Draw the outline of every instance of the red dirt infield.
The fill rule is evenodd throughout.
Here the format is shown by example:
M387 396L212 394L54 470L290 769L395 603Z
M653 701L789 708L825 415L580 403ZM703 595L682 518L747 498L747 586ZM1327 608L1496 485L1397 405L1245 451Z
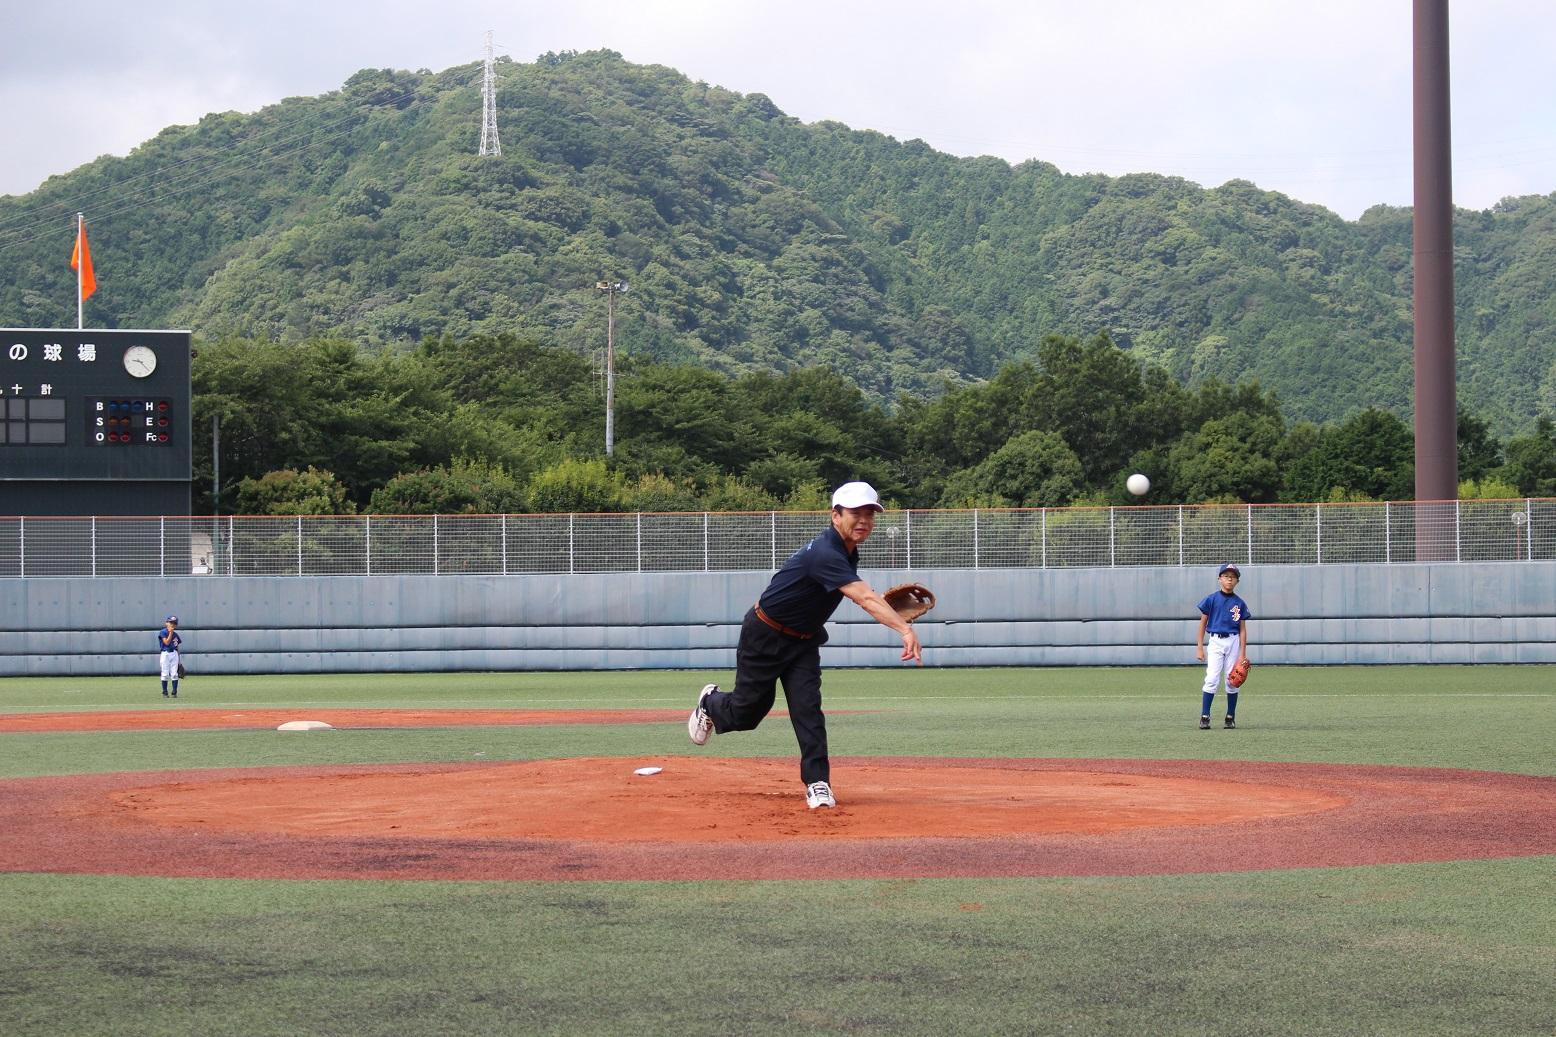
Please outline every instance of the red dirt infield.
M1556 854L1556 779L1502 773L1368 766L1208 761L891 758L834 759L837 810L807 811L793 759L706 756L572 758L510 762L328 766L98 774L0 780L0 871L287 879L638 880L1136 875L1382 864ZM646 778L632 772L649 764L663 770Z

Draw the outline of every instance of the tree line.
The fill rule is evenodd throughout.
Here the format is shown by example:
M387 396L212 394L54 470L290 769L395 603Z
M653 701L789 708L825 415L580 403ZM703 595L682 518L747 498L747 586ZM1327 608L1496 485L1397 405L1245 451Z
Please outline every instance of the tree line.
M1252 380L1229 385L1211 377L1191 387L1118 347L1109 337L1046 336L1030 360L1009 362L984 383L944 385L937 395L904 395L884 406L835 369L823 366L731 374L632 355L623 357L616 380L613 453L605 456L603 380L594 362L572 351L513 333L429 337L413 350L369 352L338 338L283 342L235 338L200 344L193 363L196 511L250 514L388 514L825 509L833 486L850 479L870 480L895 507L1021 507L1095 504L1403 500L1413 497L1413 431L1393 412L1373 406L1331 424L1288 420L1276 395ZM1542 418L1533 432L1500 440L1487 422L1462 409L1457 422L1462 497L1556 496L1556 426ZM1123 480L1137 470L1153 480L1146 498L1130 497ZM214 484L213 438L220 438L220 486Z
M219 113L163 132L124 157L105 156L18 198L0 198L0 314L14 326L59 327L74 323L73 276L67 264L76 210L86 211L100 284L86 317L104 328L194 328L207 340L347 340L370 350L409 351L425 340L511 332L579 352L599 348L604 310L592 286L602 278L630 280L620 322L632 351L665 364L700 366L740 383L753 372L830 367L889 409L905 394L937 399L943 385L996 383L1012 362L1036 362L1034 329L1087 339L1104 331L1131 355L1190 386L1253 381L1278 393L1288 421L1336 422L1376 405L1409 419L1411 397L1411 213L1380 206L1353 221L1241 180L1210 188L1159 175L1069 175L1047 162L952 157L920 142L788 117L762 94L740 94L603 51L504 63L497 105L504 155L478 156L480 64L433 72L367 69L321 97L290 98L253 113ZM1530 432L1538 415L1555 416L1556 197L1533 196L1454 216L1460 396L1500 435Z

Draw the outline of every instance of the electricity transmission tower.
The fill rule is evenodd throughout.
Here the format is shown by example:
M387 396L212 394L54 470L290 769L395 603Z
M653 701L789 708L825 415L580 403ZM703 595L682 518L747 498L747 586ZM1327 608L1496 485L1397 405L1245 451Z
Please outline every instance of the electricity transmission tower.
M493 55L492 30L485 32L485 58L482 88L483 118L478 155L501 155L501 149L496 118L496 80Z

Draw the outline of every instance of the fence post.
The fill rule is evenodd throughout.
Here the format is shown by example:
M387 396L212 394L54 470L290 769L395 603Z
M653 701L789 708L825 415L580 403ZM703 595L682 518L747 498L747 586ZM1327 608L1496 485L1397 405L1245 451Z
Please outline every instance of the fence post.
M569 513L568 520L568 542L569 574L576 572L575 561L575 513Z
M1247 564L1253 565L1253 535L1252 512L1252 504L1246 506L1246 527L1248 552L1247 555Z
M1321 523L1322 503L1315 503L1315 533L1316 563L1320 565L1323 563L1322 554L1322 528Z
M1180 503L1177 508L1178 544L1179 568L1184 567L1185 563L1185 536L1183 512L1184 508Z
M25 517L19 517L19 578L26 578L25 564L26 560L25 535Z
M1462 562L1461 514L1462 502L1459 500L1455 500L1455 562Z
M777 569L776 558L776 512L770 512L770 568Z
M973 536L974 554L973 561L975 570L979 569L979 509L975 508L973 511Z
M1041 568L1047 568L1047 538L1046 531L1048 510L1045 506L1040 513L1041 564Z
M1119 568L1119 535L1114 527L1117 520L1117 509L1109 504L1108 509L1108 568Z
M913 568L912 561L911 518L912 513L911 509L905 512L906 554L907 568L910 572Z
M297 558L297 575L303 576L302 517L300 514L296 516Z
M640 573L643 571L642 566L642 514L640 511L635 513L635 539L636 561L636 571Z
M1385 500L1384 505L1385 529L1385 564L1391 564L1391 520L1390 503Z
M365 575L371 576L371 514L364 516L365 561Z
M1526 538L1525 557L1525 561L1532 561L1532 503L1530 499L1526 497L1525 504L1525 519L1524 526Z
M710 571L710 550L709 529L710 517L708 512L704 512L702 518L703 536L704 572Z
M501 571L503 575L507 575L507 514L503 513L500 517L500 543Z
M91 575L95 578L97 574L96 557L97 550L96 537L96 516L94 515L91 521L91 533L90 537L91 547ZM165 576L165 548L159 548L159 575ZM165 523L165 517L160 521Z

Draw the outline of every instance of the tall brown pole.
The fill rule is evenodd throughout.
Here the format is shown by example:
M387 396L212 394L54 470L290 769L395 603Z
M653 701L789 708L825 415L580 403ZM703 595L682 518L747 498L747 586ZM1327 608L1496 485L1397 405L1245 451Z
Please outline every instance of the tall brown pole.
M1449 501L1457 499L1457 463L1454 302L1448 0L1413 0L1414 265L1415 495L1418 501ZM1457 557L1451 506L1435 508L1417 507L1417 561L1451 560Z

